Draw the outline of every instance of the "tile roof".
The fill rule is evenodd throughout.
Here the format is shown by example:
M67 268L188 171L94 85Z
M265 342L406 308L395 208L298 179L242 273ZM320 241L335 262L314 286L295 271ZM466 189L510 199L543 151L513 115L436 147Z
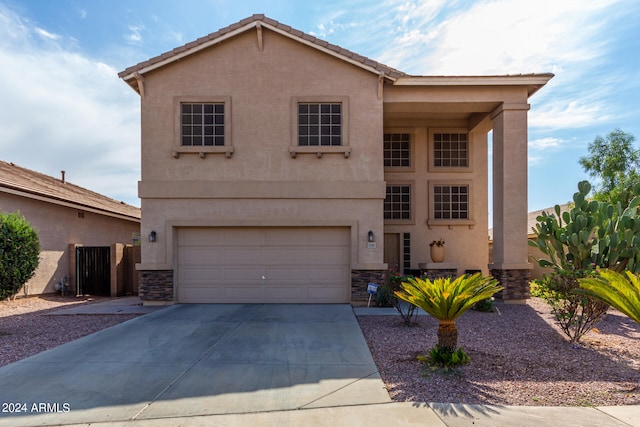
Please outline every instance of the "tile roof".
M203 47L209 46L229 33L242 32L261 25L289 36L319 49L326 50L338 57L377 72L394 79L407 75L403 72L395 69L315 37L269 18L262 14L255 14L236 23L193 41L133 66L126 69L118 74L121 78L131 78L134 74L154 65L180 58Z
M71 205L80 209L88 210L110 216L114 216L139 222L142 213L139 208L115 200L65 181L6 162L0 160L0 192L7 192L27 195L57 204Z

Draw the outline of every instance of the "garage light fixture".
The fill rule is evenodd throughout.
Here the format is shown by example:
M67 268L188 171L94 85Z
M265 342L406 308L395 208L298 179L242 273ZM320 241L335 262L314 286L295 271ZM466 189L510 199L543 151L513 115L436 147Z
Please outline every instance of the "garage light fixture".
M156 242L157 235L156 231L154 231L152 230L149 234L149 242L153 243Z
M368 242L375 242L375 237L373 231L370 230L368 233Z

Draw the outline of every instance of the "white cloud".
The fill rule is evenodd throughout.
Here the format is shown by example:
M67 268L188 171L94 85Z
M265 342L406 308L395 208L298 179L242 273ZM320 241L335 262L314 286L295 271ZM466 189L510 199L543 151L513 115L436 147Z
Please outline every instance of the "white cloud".
M69 181L119 200L137 205L137 182L139 178L139 110L136 95L117 76L117 70L105 64L67 50L53 38L41 47L31 35L42 33L17 16L0 8L0 21L4 24L0 32L0 83L3 101L0 105L0 158L49 175L59 176L60 170L66 170ZM6 37L9 33L16 37Z
M606 107L602 101L591 101L585 97L574 100L560 99L552 101L538 107L529 113L529 124L531 128L544 128L548 130L573 129L586 127L601 123L604 124L613 120L615 116Z
M542 138L534 140L530 140L528 143L528 147L533 150L540 150L540 151L544 150L555 149L559 147L563 142L561 139L554 137L545 137L547 138Z
M125 40L137 44L142 43L143 39L142 33L145 29L145 25L129 25L128 28L130 32L124 36Z
M43 38L51 40L56 40L60 39L60 36L56 34L52 33L49 32L41 28L35 28L34 31Z
M601 28L606 22L602 14L618 0L599 0L587 2L576 0L539 0L531 3L513 0L495 0L466 3L457 9L445 9L445 3L427 2L430 8L403 5L396 8L403 26L398 29L397 44L409 50L397 49L392 51L391 57L406 64L411 64L411 72L421 74L501 74L531 72L547 72L562 64L590 61L598 57L602 45ZM429 54L415 57L412 53L414 48L428 49ZM443 13L447 15L441 21L437 21Z

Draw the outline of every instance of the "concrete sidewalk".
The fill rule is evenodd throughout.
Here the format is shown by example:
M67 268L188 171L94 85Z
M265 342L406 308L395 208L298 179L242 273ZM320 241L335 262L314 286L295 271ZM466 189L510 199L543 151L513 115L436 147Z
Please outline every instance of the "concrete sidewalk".
M417 403L388 403L382 404L351 406L338 406L310 409L268 412L159 418L139 420L73 424L73 426L94 427L158 427L163 426L202 427L207 426L226 427L267 426L306 426L391 427L417 426L434 427L538 427L542 426L555 427L640 427L640 406L587 408L561 407L511 407L476 405Z

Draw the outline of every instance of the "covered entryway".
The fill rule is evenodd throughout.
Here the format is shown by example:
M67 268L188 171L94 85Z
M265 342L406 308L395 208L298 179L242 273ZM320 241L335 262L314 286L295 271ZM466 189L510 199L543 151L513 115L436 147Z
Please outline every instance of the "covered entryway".
M178 260L177 301L183 303L348 303L350 299L350 231L349 227L218 227L212 228L188 227L178 229L178 239L177 256Z

